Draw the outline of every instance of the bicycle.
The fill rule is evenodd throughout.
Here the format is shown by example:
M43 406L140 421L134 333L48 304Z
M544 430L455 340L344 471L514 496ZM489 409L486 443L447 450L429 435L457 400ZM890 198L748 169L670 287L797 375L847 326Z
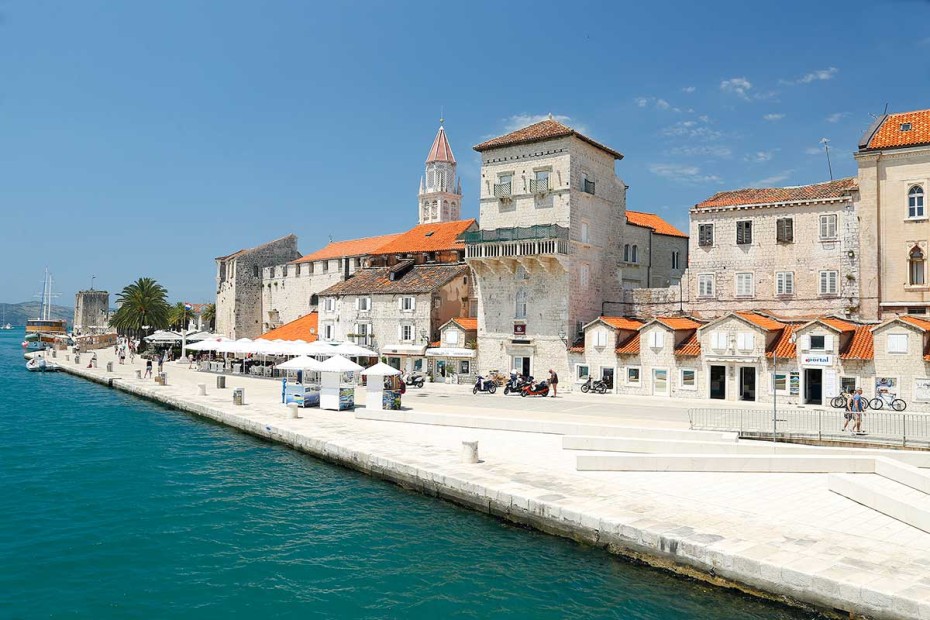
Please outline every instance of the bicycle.
M830 404L833 408L844 409L847 407L847 398L846 394L852 394L848 393L841 394L831 399ZM863 411L868 410L870 406L869 400L863 397L861 400Z
M883 408L883 406L887 405L895 411L900 412L905 410L907 405L905 401L887 394L881 393L870 401L869 402L870 407L875 410L879 410Z

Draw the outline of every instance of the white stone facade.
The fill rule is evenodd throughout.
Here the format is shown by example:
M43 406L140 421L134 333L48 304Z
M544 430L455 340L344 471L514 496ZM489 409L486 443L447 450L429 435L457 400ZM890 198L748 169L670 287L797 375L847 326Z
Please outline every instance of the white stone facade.
M262 285L263 331L268 331L301 317L317 309L319 293L329 287L353 275L360 267L363 257L341 257L307 262L295 262L267 267L263 271Z
M72 330L75 335L94 334L104 333L110 331L109 324L109 295L107 291L89 290L76 293L74 316Z

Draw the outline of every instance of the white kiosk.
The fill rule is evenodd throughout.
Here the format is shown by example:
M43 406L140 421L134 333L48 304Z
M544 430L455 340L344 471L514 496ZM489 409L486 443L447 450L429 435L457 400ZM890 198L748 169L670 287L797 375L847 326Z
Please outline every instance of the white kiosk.
M363 370L363 367L340 355L335 355L322 363L319 368L321 377L320 404L321 409L338 411L355 409L354 399L355 385L354 373Z
M368 377L366 393L366 409L379 411L386 409L400 409L400 394L394 390L384 390L384 376L401 375L400 371L380 361L379 363L363 371L361 375Z

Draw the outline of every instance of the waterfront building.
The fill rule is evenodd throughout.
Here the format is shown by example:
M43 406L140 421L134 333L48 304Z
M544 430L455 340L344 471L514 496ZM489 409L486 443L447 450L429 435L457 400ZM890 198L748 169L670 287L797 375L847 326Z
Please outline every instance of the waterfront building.
M215 259L217 266L216 329L218 333L233 339L258 337L263 331L261 306L262 300L262 272L265 267L287 263L298 258L300 254L297 249L297 236L289 235L250 249L245 249Z
M626 209L626 225L623 231L623 240L620 277L622 289L626 291L648 288L663 289L669 287L677 287L687 267L689 258L689 237L657 215Z
M314 311L295 320L262 334L258 339L269 340L278 340L295 341L302 340L309 343L318 340L319 336L318 329L318 312Z
M454 317L439 328L439 340L432 343L425 353L430 363L430 370L434 381L451 383L470 384L474 382L476 377L477 338L478 320L473 317Z
M375 349L393 366L406 371L427 370L425 352L428 344L438 338L439 328L452 318L466 315L473 285L469 267L463 263L433 264L418 264L410 257L391 266L364 268L351 277L320 292L319 334L322 341L349 341Z
M899 314L927 315L930 304L930 279L927 272L927 257L930 250L930 152L930 109L882 115L868 128L860 140L857 154L859 191L861 196L862 270L870 276L864 280L863 301L869 305L871 315L884 318Z
M110 331L109 322L109 292L91 289L76 293L74 315L72 331L75 336L84 335L100 334Z

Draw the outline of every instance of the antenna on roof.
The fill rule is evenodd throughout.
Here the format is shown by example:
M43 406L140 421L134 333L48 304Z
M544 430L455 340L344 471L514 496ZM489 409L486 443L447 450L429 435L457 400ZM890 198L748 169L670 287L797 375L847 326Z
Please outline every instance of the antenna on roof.
M831 181L833 180L832 165L830 160L829 149L829 144L830 140L824 137L819 142L824 145L826 155L828 164L829 175Z
M330 234L328 235L329 241L329 243L331 243L333 242L333 238L332 234Z
M886 102L883 114L887 115L888 111L888 102Z
M439 122L440 122L440 126L442 127L444 123L444 106L441 105L441 110Z

